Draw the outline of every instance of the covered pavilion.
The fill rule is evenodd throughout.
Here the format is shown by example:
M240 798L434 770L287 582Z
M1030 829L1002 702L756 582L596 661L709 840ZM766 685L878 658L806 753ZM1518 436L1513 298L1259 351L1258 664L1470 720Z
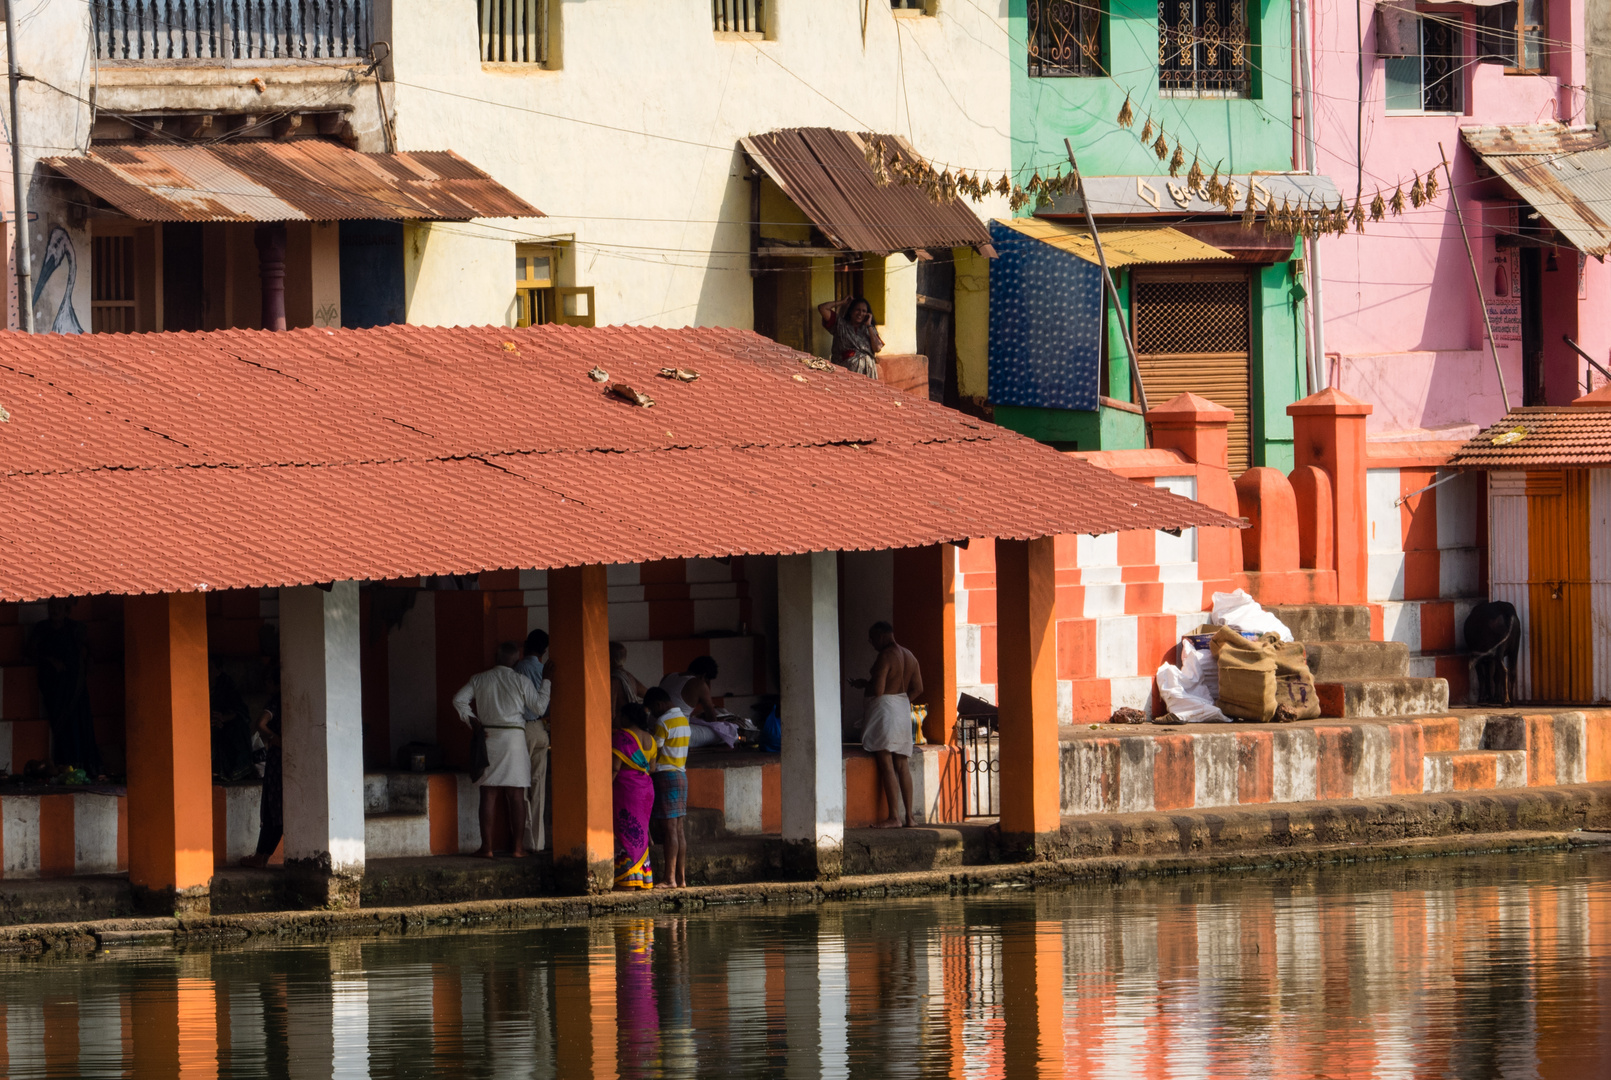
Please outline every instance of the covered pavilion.
M285 748L286 862L302 904L356 904L364 863L363 746L359 582L545 568L556 675L553 814L555 871L576 892L608 888L612 856L607 565L673 559L776 555L782 746L782 828L789 872L809 879L837 874L843 837L837 551L895 549L912 616L903 635L942 690L929 722L942 741L955 715L955 665L945 544L995 536L1000 616L1001 830L1031 851L1058 826L1053 537L1240 524L1211 507L1124 478L1013 433L843 371L746 331L724 329L390 328L0 337L0 603L111 594L123 598L130 884L151 910L205 911L213 868L206 593L224 589L278 589Z

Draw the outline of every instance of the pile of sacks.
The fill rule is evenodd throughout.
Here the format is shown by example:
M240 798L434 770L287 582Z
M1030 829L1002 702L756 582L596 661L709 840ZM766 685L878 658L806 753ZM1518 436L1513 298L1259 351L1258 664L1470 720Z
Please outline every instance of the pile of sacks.
M1180 666L1165 663L1157 670L1156 681L1168 713L1160 723L1243 722L1284 722L1319 717L1320 707L1303 645L1294 641L1290 630L1241 589L1230 593L1214 593L1210 624L1197 628L1196 634L1214 634L1206 649L1196 648L1189 639L1180 641Z

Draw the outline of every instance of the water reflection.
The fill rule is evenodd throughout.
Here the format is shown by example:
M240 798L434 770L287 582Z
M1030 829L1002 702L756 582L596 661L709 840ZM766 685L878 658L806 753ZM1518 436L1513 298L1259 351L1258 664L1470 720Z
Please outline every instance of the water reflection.
M901 900L784 912L746 909L528 930L433 935L312 945L112 952L93 959L12 959L0 963L0 1075L23 1077L623 1077L695 1076L842 1077L1611 1077L1611 854L1577 854L1398 863L1300 874L1178 879L1032 893L1010 890L957 900Z

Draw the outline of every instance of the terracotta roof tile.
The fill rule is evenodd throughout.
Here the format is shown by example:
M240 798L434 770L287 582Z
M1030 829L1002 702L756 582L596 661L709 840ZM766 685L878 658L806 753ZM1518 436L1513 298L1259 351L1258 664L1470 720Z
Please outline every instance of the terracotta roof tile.
M1448 461L1449 467L1492 469L1515 469L1572 467L1581 468L1611 466L1611 410L1589 407L1529 407L1513 409L1500 421L1465 443Z
M1010 432L842 371L809 368L805 357L745 330L546 327L524 329L391 327L363 330L71 336L0 333L0 403L11 415L0 427L0 598L29 599L48 595L246 587L701 556L911 546L971 536L1019 537L1232 523L1207 507L1122 478ZM622 402L587 375L594 366L656 399L648 410ZM657 376L670 366L698 370L700 380L684 384Z

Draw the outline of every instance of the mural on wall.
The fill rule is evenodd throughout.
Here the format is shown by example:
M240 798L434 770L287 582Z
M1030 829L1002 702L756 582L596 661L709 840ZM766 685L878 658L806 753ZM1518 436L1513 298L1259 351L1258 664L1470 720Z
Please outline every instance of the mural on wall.
M74 309L74 294L77 284L77 259L76 246L68 230L59 225L52 225L33 289L33 304L36 331L59 333L84 333ZM60 297L52 308L41 306L47 290Z

